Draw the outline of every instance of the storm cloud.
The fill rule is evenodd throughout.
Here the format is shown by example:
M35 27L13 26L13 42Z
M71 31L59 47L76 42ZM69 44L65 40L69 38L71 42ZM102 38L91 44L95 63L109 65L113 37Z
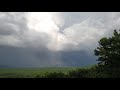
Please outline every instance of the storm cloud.
M96 63L96 58L94 55L93 51L96 47L98 44L98 40L103 37L106 36L111 36L112 33L114 29L119 29L120 27L119 22L120 24L120 13L118 12L0 12L0 65L12 66L19 67L32 67L53 66L84 66L94 64Z

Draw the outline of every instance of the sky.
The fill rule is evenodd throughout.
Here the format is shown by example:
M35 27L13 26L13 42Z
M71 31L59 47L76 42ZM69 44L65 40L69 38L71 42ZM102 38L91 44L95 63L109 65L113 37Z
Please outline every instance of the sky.
M96 58L97 58L94 54L94 50L98 45L98 41L103 37L108 37L112 35L114 29L120 29L120 13L118 12L0 12L0 66L21 67L33 67L62 66L84 66L93 65L97 63Z

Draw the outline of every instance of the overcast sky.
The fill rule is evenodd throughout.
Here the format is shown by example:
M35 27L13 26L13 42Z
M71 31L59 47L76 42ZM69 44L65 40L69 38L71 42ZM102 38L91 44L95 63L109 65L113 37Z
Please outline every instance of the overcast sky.
M109 36L108 37L112 35L114 29L120 29L120 13L118 12L0 12L0 65L24 67L29 67L50 66L82 66L91 65L96 63L96 58L93 51L97 47L99 39L105 36Z

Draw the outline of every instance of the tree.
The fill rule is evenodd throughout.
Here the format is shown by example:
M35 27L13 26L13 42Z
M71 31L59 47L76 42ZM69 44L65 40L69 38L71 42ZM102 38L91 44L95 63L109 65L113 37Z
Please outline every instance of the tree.
M98 48L94 50L95 55L98 56L97 62L98 61L99 61L98 65L108 66L113 67L120 67L120 33L116 30L114 30L113 36L108 38L106 37L105 37L101 39L100 39L99 43L99 47L96 47Z

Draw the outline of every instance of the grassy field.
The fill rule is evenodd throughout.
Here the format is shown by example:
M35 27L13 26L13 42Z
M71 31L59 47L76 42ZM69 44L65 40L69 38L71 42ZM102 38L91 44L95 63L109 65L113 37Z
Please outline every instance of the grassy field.
M45 73L56 72L61 72L66 73L73 70L74 70L78 69L74 67L49 67L51 68L48 67L46 68L0 68L0 78L33 78L38 75L44 75Z
M104 67L93 66L89 67L80 67L82 68L78 67L50 67L48 68L49 67L45 68L0 68L0 78L120 78L120 68L112 68Z

